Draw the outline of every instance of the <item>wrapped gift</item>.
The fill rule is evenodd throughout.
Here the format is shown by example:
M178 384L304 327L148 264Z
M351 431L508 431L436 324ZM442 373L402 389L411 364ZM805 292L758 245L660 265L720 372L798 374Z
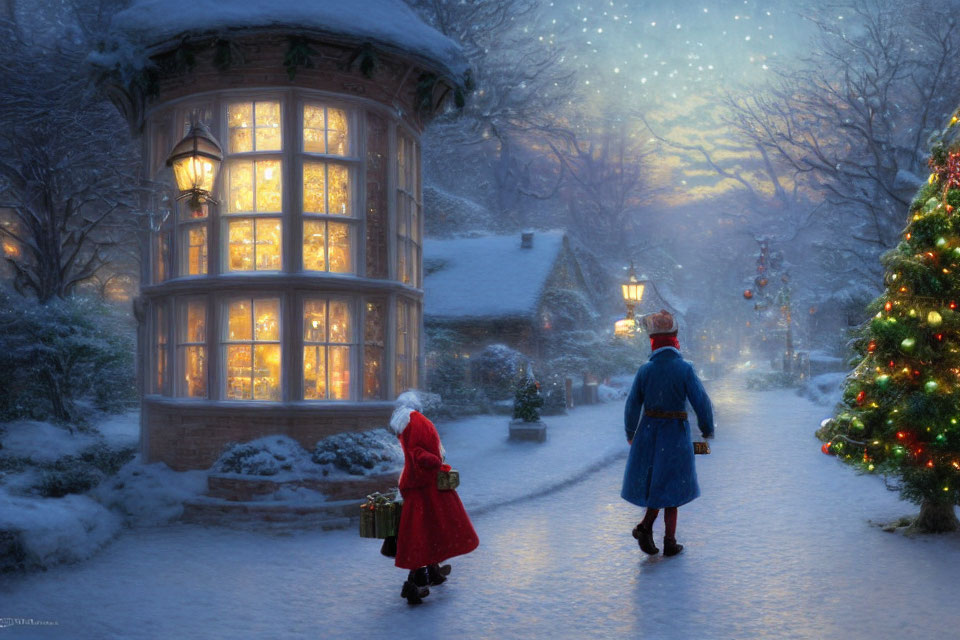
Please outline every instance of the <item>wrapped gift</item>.
M459 485L459 471L452 469L447 470L442 470L438 472L437 481L437 486L439 490L451 490L456 489Z
M710 449L709 444L705 441L693 441L694 450L694 454L700 455L701 454L710 454Z
M367 501L361 505L360 530L361 537L379 538L381 539L397 535L402 503L398 493L386 494L377 492L367 496Z
M375 506L371 503L367 502L360 505L360 514L359 533L361 537L368 538L376 538L375 517Z

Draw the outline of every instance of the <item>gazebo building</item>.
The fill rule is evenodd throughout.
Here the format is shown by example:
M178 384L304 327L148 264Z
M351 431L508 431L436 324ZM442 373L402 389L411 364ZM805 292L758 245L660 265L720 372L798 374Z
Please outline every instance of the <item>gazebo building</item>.
M463 89L466 67L458 47L422 22L399 0L370 0L363 2L273 0L239 5L208 0L138 0L114 18L117 50L93 55L116 102L142 136L146 177L170 189L145 204L153 220L138 305L142 394L142 450L146 461L162 461L177 469L208 467L227 444L283 432L311 450L317 440L333 433L384 426L399 392L418 387L422 376L422 220L419 134L430 114ZM167 156L198 123L222 149L222 162L203 165L214 179L207 198L178 200Z

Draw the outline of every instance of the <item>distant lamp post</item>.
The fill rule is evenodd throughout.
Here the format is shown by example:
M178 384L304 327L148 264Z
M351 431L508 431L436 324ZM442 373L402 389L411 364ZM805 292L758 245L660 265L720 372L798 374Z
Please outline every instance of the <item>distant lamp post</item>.
M195 122L186 136L172 150L166 164L172 167L179 192L178 200L189 199L190 211L199 211L204 203L217 203L211 196L216 178L223 158L222 149L207 127L199 122Z
M621 285L623 298L626 304L627 310L627 319L632 320L635 316L635 306L642 301L646 283L645 279L638 280L632 260L629 269L628 281Z

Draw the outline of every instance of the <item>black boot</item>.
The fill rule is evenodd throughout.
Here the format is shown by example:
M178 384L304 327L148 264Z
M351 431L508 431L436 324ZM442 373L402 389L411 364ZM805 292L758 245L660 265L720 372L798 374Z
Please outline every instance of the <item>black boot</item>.
M409 604L413 605L422 603L422 599L428 595L430 590L426 587L417 586L414 582L408 580L404 582L401 592L401 597L406 598Z
M451 566L448 564L441 566L435 563L427 567L429 585L434 586L439 585L446 581L446 577L451 571Z
M684 547L682 544L678 544L675 538L669 538L665 536L663 540L663 548L664 556L673 556L678 554L682 551Z
M420 604L423 598L430 594L427 586L428 578L427 567L420 567L422 568L410 571L401 591L401 596L407 599L409 604Z
M645 527L641 521L633 530L633 535L638 541L641 550L647 554L652 555L658 554L659 550L655 545L652 532L652 527L650 528Z

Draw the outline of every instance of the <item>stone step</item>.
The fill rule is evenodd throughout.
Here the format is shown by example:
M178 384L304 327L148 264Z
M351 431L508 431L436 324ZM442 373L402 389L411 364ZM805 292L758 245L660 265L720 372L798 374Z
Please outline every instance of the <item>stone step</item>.
M208 497L200 497L185 502L181 521L188 523L244 528L261 527L272 529L311 530L323 530L345 528L358 523L360 500L354 499L308 504L293 502L265 502L249 501L241 502Z
M304 488L322 494L332 501L355 499L360 502L366 496L376 491L385 492L395 488L397 483L397 474L393 474L331 479L322 477L282 478L210 474L208 478L207 497L233 502L253 502L257 496L269 495L283 488Z

